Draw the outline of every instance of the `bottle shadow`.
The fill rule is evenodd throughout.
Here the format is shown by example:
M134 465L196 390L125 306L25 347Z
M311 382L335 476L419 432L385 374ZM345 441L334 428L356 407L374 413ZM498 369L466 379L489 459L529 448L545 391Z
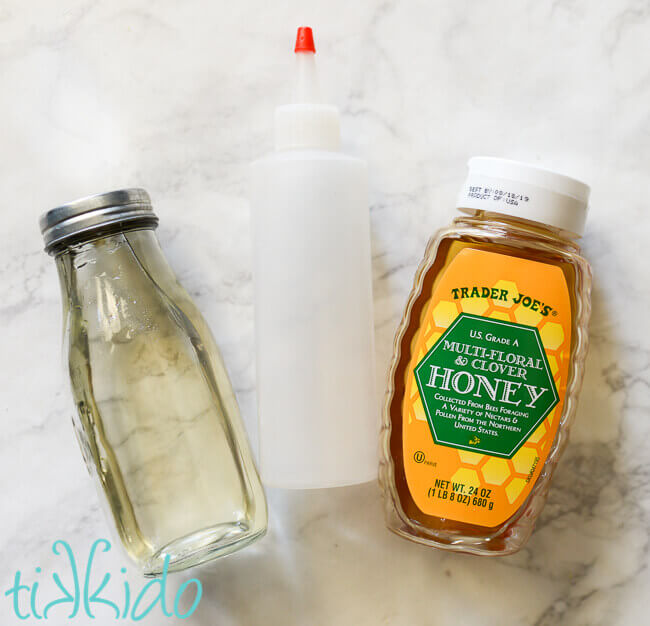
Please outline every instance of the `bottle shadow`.
M631 474L625 470L635 462L625 456L622 447L622 423L626 416L627 374L620 365L625 351L637 348L623 346L615 340L615 324L608 318L606 290L595 279L592 292L592 317L590 327L590 345L585 367L585 375L569 442L552 479L547 503L539 518L531 540L521 552L505 559L506 564L533 572L559 588L544 615L545 623L572 623L586 610L585 603L604 582L607 586L618 584L636 575L641 564L639 543L645 544L647 536L642 510L637 500Z

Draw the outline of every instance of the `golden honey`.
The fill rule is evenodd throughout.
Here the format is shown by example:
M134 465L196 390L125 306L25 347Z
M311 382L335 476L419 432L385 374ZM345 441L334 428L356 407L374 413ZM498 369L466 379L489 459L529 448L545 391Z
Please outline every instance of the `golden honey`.
M566 443L581 383L587 344L586 330L590 309L590 270L570 232L512 215L467 209L468 216L461 217L431 240L418 271L395 342L383 419L380 479L385 495L388 527L398 534L424 544L478 554L508 554L520 548L529 537L546 498L553 472Z

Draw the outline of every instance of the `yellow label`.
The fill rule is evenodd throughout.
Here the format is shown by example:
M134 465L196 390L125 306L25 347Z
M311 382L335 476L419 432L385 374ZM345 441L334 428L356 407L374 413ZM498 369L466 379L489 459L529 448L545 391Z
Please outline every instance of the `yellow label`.
M539 476L555 438L563 408L568 375L571 338L571 307L566 280L560 267L516 257L468 248L460 251L443 274L422 310L418 331L413 338L402 407L404 467L409 490L416 505L424 514L494 528L512 516L524 503Z

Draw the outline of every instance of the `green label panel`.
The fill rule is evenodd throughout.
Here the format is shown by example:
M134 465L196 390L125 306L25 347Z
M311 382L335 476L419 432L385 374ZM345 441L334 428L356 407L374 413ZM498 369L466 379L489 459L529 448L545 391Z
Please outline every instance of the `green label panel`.
M414 369L414 374L434 441L439 444L510 459L558 403L559 398L538 330L534 327L461 313Z

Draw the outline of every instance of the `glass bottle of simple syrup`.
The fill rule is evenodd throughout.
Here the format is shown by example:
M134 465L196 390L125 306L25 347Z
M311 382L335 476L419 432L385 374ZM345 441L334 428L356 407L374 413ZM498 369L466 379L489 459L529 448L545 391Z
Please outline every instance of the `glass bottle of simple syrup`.
M144 189L128 189L87 197L49 211L40 219L47 252L55 257L63 296L64 314L64 351L77 411L73 421L86 463L101 489L118 534L129 556L150 576L183 569L242 548L266 533L267 517L266 502L225 367L207 324L165 259L154 231L158 222Z
M553 472L566 444L583 375L590 307L591 271L575 240L583 232L590 188L575 179L517 162L492 158L472 158L469 163L469 174L456 206L465 214L432 238L420 266L395 341L384 414L380 479L385 496L388 528L416 542L447 549L485 555L502 555L517 551L527 541L545 501Z

